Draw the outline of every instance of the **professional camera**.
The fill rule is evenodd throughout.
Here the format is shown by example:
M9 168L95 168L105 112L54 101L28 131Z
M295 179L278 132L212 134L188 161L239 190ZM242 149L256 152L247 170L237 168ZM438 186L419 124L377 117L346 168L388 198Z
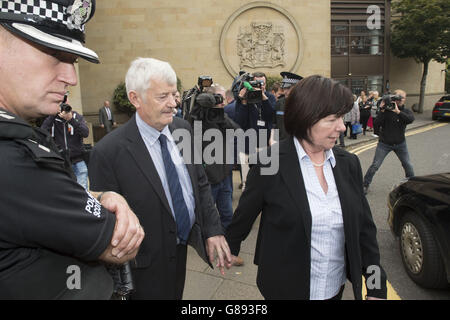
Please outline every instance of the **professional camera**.
M242 98L248 102L246 103L253 104L262 103L262 87L264 83L262 80L256 80L253 74L245 72L246 71L241 71L234 81L232 87L232 91L234 95L235 99L238 99L239 93L243 88L247 89L246 95ZM261 90L255 90L259 88Z
M64 96L63 100L60 105L60 110L61 112L65 112L67 113L72 111L72 107L68 104L67 105L68 94L67 92Z
M382 101L384 102L384 108L391 111L395 109L396 106L394 102L403 100L402 99L402 97L398 95L388 94L387 94L382 97Z
M219 123L224 121L224 109L216 106L223 104L223 99L222 95L209 93L205 92L205 88L211 87L213 83L212 77L208 76L200 76L198 79L198 84L193 88L183 93L182 104L184 118L192 124L195 121L203 121L207 123Z

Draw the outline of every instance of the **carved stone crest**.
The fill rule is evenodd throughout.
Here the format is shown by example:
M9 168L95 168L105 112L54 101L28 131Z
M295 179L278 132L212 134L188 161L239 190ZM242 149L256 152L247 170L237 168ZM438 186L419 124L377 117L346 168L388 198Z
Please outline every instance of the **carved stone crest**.
M272 22L252 22L250 26L246 26L240 27L240 31L237 38L237 53L240 58L240 68L248 67L253 68L274 68L278 66L285 66L285 39L283 27L279 26L274 26Z

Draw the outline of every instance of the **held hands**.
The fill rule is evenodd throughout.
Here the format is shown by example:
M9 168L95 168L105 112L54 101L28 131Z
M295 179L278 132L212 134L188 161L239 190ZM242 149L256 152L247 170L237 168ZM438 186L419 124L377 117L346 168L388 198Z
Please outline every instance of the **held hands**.
M144 231L139 222L139 220L130 208L124 198L120 195L114 192L106 192L102 194L100 201L103 207L116 214L116 223L111 243L111 255L119 260L123 258L127 261L131 259L136 255L140 245L145 235Z
M224 268L225 266L228 270L232 265L232 257L231 252L227 243L224 236L221 235L217 236L211 237L206 240L206 247L209 259L213 265L215 258L217 252L217 259L218 261L216 265L220 270L221 274L225 275Z

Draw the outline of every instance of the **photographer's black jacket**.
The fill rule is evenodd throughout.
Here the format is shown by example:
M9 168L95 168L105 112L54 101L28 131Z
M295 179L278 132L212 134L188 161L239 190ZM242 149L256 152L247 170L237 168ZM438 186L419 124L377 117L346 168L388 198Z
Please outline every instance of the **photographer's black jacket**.
M0 109L0 276L0 299L55 299L67 296L69 289L67 285L69 266L79 266L81 275L81 297L88 299L106 299L112 294L112 280L104 267L97 263L91 264L86 261L95 261L105 251L111 240L115 225L115 215L105 209L82 187L78 184L48 133L39 128L33 128L26 122L15 115ZM101 277L93 282L86 280L88 276ZM107 287L106 292L99 289Z
M263 100L262 103L256 104L248 104L244 105L238 98L236 101L235 113L236 123L245 131L251 129L255 129L257 134L257 147L267 147L273 125L273 119L276 101L275 96L266 91L265 94L268 98L268 100ZM245 153L247 154L255 152L257 150L250 150L249 141L246 137L245 142ZM266 129L267 137L266 141L260 141L259 132ZM259 126L257 121L263 121L265 126ZM237 151L241 152L244 150L239 150Z
M224 121L221 123L209 123L203 122L203 130L212 129L219 129L222 133L223 139L223 160L222 164L209 164L205 165L205 170L208 180L210 184L216 184L222 181L229 175L230 175L234 164L229 163L231 159L226 158L227 153L232 151L229 149L234 149L234 141L225 141L226 135L226 130L231 129L235 130L241 128L234 121L229 118L227 114L224 114ZM210 144L214 142L203 141L203 151Z
M379 112L377 116L374 121L374 127L379 127L379 141L389 145L395 145L403 143L405 140L405 132L406 126L414 121L414 116L411 110L399 106L400 113L398 115L394 112L387 110L383 112Z
M84 120L83 116L72 110L73 116L69 122L56 115L47 117L41 127L42 128L50 132L56 143L61 150L69 150L70 160L74 163L83 159L84 150L83 143L83 139L89 136L89 130Z

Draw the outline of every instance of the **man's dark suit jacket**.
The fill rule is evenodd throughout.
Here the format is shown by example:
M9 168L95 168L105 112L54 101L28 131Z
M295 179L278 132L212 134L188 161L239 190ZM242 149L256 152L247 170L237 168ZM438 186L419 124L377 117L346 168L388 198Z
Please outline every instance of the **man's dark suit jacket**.
M94 191L114 191L124 196L131 208L138 217L146 235L142 243L138 254L131 266L140 277L136 281L136 292L132 297L139 299L174 299L177 242L176 237L176 224L172 214L159 176L144 142L138 130L135 115L124 125L109 134L96 144L92 151L89 165L90 189ZM195 221L188 240L188 244L195 248L198 254L208 263L205 241L209 237L223 234L219 216L212 199L210 187L202 165L186 164L192 183L195 200ZM183 119L175 117L169 127L170 131L180 128L191 131L190 125Z
M112 110L110 107L111 116L111 120L108 120L108 116L107 113L106 108L104 105L103 107L99 109L99 123L104 125L106 132L107 133L111 132L115 121L114 119L114 115Z
M258 265L257 284L263 296L267 299L299 299L306 300L310 299L311 231L312 219L297 152L292 137L281 141L279 147L279 172L275 175L260 175L261 165L256 165L250 169L245 190L240 200L231 224L227 230L227 238L232 254L237 255L242 241L247 237L257 216L262 212L256 247L254 263ZM386 276L380 265L379 249L376 238L376 227L373 221L368 203L363 193L361 168L358 157L338 148L333 149L337 164L333 170L342 209L345 233L346 263L347 278L352 282L355 299L362 299L362 274L368 277L372 274L365 274L367 267L373 265L380 266L381 286L380 290L368 290L368 296L386 297Z

